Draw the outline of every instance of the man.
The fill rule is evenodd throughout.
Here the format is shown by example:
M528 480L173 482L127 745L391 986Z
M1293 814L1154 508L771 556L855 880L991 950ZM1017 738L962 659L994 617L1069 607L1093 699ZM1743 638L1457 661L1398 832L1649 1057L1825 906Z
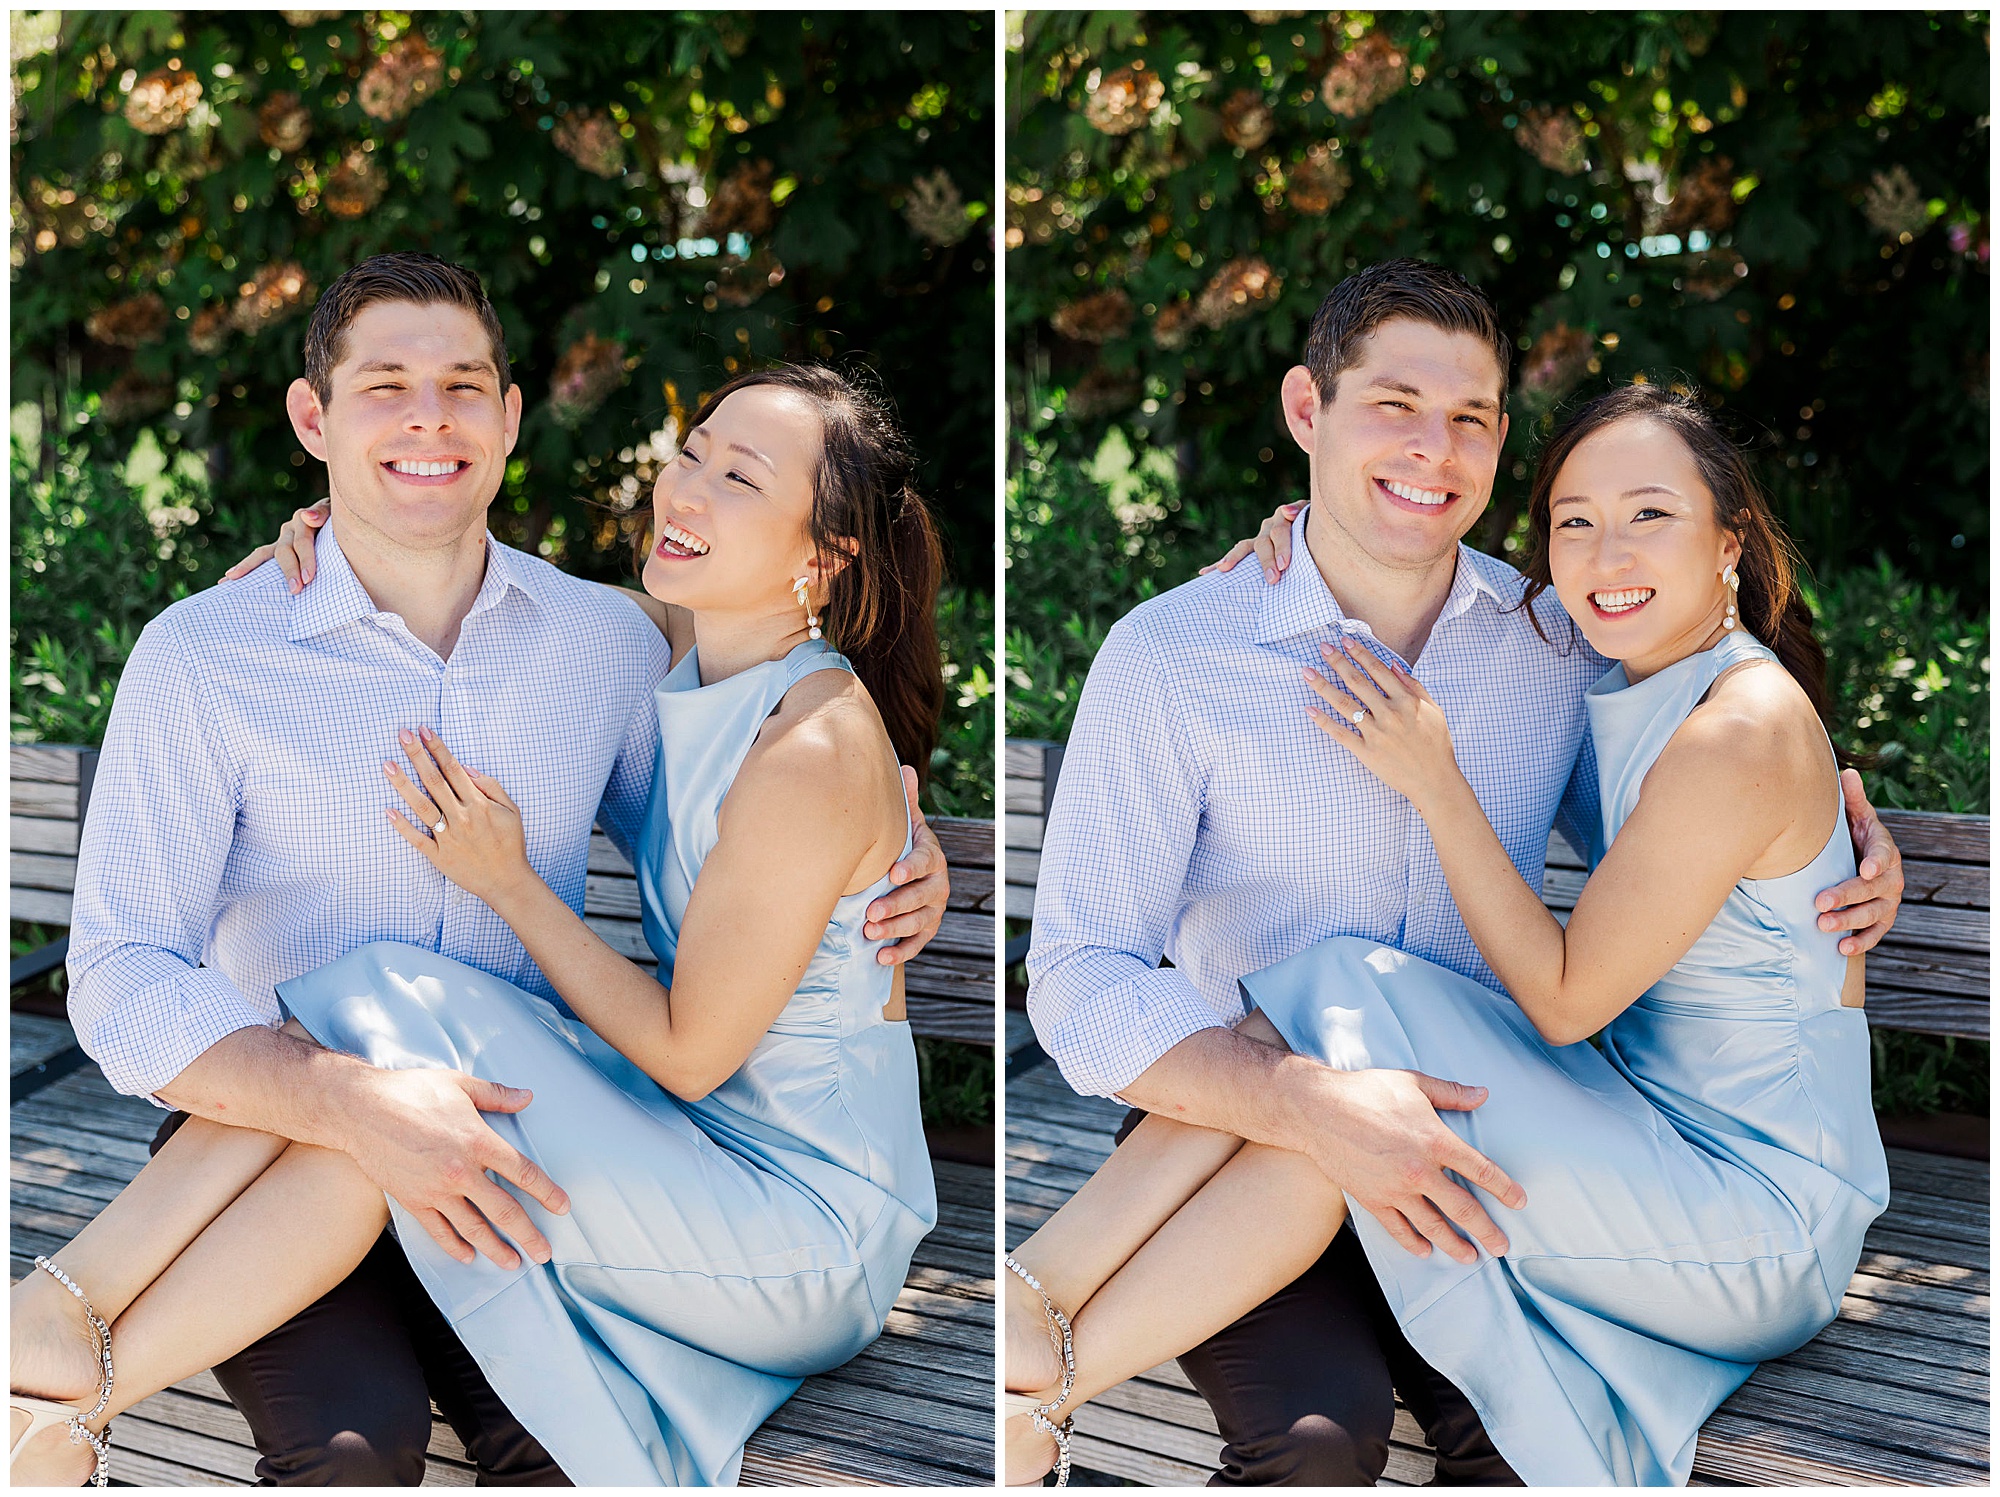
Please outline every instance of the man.
M1499 1253L1505 1228L1443 1170L1492 1185L1491 1198L1514 1205L1519 1191L1435 1115L1479 1105L1477 1088L1403 1072L1342 1073L1236 1036L1239 978L1338 933L1378 940L1500 988L1460 920L1421 817L1310 724L1301 670L1320 667L1320 645L1355 635L1412 671L1448 714L1460 762L1521 875L1539 889L1549 829L1595 825L1597 785L1581 699L1605 665L1555 619L1544 640L1519 605L1522 581L1509 565L1459 544L1487 504L1504 438L1509 346L1490 300L1456 274L1402 259L1363 269L1329 294L1280 393L1286 425L1308 455L1312 504L1291 526L1292 565L1269 586L1252 569L1201 578L1133 611L1109 633L1084 689L1046 833L1038 886L1029 1005L1038 1036L1074 1088L1148 1110L1307 1154L1411 1251L1476 1256L1458 1229ZM1515 1484L1465 1398L1405 1342L1350 1229L1294 1284L1180 1360L1215 1412L1226 1445L1217 1484L1372 1484L1386 1464L1393 1384L1432 1439L1442 1483ZM1879 876L1841 884L1821 928L1857 931L1843 949L1867 949L1886 929L1901 891L1900 860L1852 783L1849 811L1862 858Z
M457 1257L483 1253L506 1269L550 1250L520 1204L488 1171L556 1211L563 1191L479 1117L533 1105L525 1093L454 1072L378 1069L280 1033L275 985L377 938L427 946L555 1000L554 991L505 924L399 843L386 765L421 726L515 792L525 812L530 862L579 913L594 818L628 854L643 817L659 734L652 690L668 668L669 644L638 607L491 540L484 526L522 415L498 320L474 273L425 254L370 258L338 279L317 303L287 407L303 447L327 466L332 509L312 586L295 594L276 566L172 606L146 629L122 677L80 852L70 965L70 1010L80 1041L118 1089L175 1110L160 1140L190 1114L345 1151ZM281 1484L417 1484L422 1476L434 1396L489 1483L563 1484L563 1474L502 1406L387 1236L349 1279L304 1313L215 1370L257 1438L260 1479ZM941 854L926 828L895 892L869 910L905 960L935 931L947 891Z

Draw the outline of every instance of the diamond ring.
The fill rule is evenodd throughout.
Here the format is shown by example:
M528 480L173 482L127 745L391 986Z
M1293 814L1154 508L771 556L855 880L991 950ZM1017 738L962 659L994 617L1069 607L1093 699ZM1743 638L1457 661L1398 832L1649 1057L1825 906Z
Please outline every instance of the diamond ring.
M431 829L432 833L434 839L442 833L447 824L446 820L441 818Z
M1354 725L1358 727L1369 714L1369 709L1362 707L1354 711L1351 715L1351 720Z

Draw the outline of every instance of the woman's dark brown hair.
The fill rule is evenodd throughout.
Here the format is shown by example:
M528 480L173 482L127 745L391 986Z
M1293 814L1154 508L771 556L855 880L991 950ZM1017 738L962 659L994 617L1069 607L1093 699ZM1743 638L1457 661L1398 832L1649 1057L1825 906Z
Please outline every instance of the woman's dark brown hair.
M885 396L858 377L822 365L777 365L735 377L709 396L694 415L688 430L701 426L732 392L756 386L777 386L811 400L822 418L822 445L807 526L824 570L844 560L832 576L820 620L826 639L848 657L879 711L899 759L927 781L944 695L935 613L943 555L931 515L915 484L917 462Z
M1584 439L1616 422L1643 417L1671 430L1686 447L1713 499L1715 522L1740 540L1738 611L1743 627L1771 649L1802 688L1832 737L1833 724L1824 650L1813 633L1813 619L1797 581L1803 561L1774 516L1744 454L1695 396L1648 383L1622 386L1590 400L1567 419L1540 453L1532 482L1529 510L1530 547L1523 604L1539 634L1543 628L1531 604L1551 583L1549 564L1552 489L1566 459ZM1841 753L1843 764L1857 761Z

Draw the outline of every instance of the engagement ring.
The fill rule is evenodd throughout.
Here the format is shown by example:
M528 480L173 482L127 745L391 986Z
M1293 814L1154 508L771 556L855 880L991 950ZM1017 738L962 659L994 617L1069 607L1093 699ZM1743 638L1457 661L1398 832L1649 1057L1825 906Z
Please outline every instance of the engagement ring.
M441 834L447 824L446 820L442 819L431 828L432 834L434 839Z
M1362 723L1363 719L1369 715L1369 709L1363 707L1354 711L1351 716L1352 723L1357 727Z

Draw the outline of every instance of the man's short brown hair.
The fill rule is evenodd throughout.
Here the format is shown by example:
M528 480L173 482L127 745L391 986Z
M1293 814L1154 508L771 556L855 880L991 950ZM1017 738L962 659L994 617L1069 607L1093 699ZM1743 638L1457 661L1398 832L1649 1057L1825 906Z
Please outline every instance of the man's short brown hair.
M323 406L331 400L331 373L345 355L346 330L363 308L377 303L397 301L422 305L447 304L462 307L477 316L489 338L502 394L511 386L511 373L502 327L477 274L466 267L421 252L394 252L372 256L339 276L316 301L307 329L304 346L304 376Z
M1505 406L1512 350L1493 302L1465 277L1443 267L1408 257L1374 263L1345 278L1327 295L1313 317L1305 348L1305 363L1311 373L1322 405L1333 400L1338 375L1357 360L1359 343L1387 320L1405 317L1450 332L1469 333L1490 344L1501 372L1500 405Z

